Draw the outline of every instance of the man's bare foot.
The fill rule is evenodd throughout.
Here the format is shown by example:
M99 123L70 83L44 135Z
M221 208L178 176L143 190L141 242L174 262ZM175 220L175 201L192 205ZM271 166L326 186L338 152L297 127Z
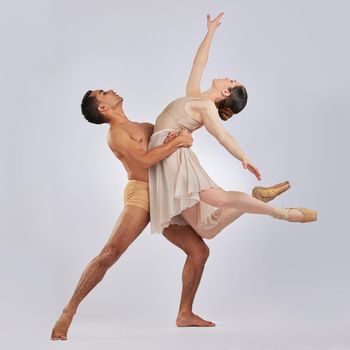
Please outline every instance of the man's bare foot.
M180 314L179 314L176 321L176 325L179 327L215 327L215 323L208 321L207 321L196 315L192 313L182 313Z
M60 317L55 324L51 334L51 340L67 340L67 334L68 330L73 318L74 314L69 312L63 311L63 312Z

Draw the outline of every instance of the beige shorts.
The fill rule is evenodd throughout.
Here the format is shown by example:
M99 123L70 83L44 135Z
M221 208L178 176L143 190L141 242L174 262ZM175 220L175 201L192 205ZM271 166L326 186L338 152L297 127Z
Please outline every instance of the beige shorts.
M149 206L149 187L148 182L141 181L137 180L129 180L125 188L124 193L124 207L131 206L136 206L144 209L148 212L150 211Z

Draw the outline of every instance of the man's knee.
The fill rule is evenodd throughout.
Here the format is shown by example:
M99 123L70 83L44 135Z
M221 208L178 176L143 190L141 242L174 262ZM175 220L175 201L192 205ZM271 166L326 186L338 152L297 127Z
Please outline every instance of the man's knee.
M188 254L188 256L194 260L199 263L205 263L209 256L210 250L209 252L209 248L203 241L202 244L191 250Z
M127 249L122 247L119 245L111 244L107 246L106 246L98 256L97 259L101 265L108 268L114 264L121 256L125 251Z

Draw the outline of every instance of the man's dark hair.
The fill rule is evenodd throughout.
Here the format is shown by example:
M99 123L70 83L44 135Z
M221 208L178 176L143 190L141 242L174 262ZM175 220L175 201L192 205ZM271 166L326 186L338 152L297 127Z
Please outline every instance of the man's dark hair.
M230 95L226 98L217 102L216 105L221 119L225 120L229 119L232 115L240 112L246 105L248 96L245 88L243 85L239 85L229 89Z
M98 110L98 102L95 96L90 96L90 95L92 91L90 90L88 91L87 91L82 100L81 107L81 111L87 121L88 121L95 124L100 124L107 123L103 116Z

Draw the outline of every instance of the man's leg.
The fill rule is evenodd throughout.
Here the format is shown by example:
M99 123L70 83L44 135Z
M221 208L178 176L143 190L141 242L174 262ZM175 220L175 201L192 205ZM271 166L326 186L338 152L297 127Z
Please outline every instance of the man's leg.
M103 278L108 269L113 265L145 228L149 222L149 213L144 209L134 206L126 206L122 212L116 223L109 240L100 253L88 265L85 269L71 298L67 305L63 310L62 314L56 323L52 331L51 340L66 340L68 329L80 303L85 297Z
M199 285L204 267L209 254L209 249L200 236L189 226L172 225L164 230L163 235L171 242L184 251L187 255L186 261L183 269L182 280L182 292L178 316L177 317L176 323L178 327L191 326L212 327L216 325L209 321L204 320L192 312L192 308L195 295Z

